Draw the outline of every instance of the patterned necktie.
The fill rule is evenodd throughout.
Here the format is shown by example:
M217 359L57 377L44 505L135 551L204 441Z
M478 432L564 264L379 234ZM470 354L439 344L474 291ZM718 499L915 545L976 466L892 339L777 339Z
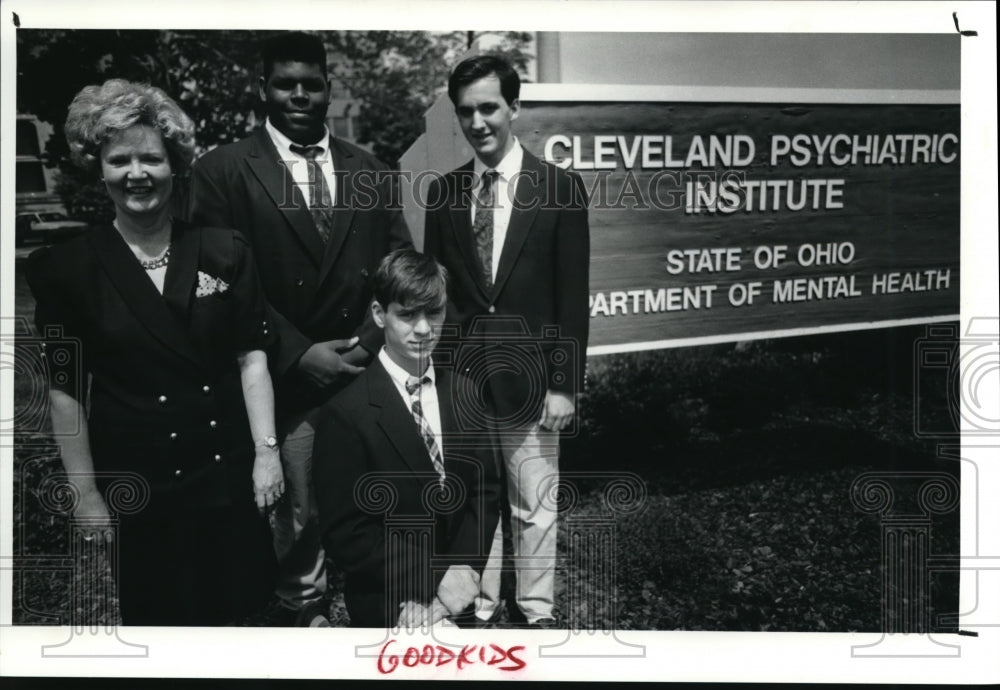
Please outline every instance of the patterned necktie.
M492 289L493 283L492 269L493 265L493 231L495 196L495 182L499 175L495 170L488 170L483 173L481 189L476 198L476 208L473 226L473 234L483 273L484 283L488 291Z
M423 385L431 383L430 377L425 376L420 379L409 377L405 385L406 390L410 398L412 416L418 427L431 459L433 465L439 476L439 483L443 489L445 477L445 471L440 450L429 422L424 416L420 399L420 391Z
M303 146L296 144L290 144L290 150L294 153L303 156L307 163L309 188L309 208L318 232L324 245L328 244L332 228L332 203L330 191L320 166L316 159L324 150L318 146Z

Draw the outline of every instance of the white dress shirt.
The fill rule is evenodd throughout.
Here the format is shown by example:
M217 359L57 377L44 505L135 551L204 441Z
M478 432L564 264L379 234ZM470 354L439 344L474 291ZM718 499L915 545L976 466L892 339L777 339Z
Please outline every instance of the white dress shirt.
M292 141L280 131L267 119L265 123L265 128L277 150L279 158L283 161L290 172L294 182L308 206L312 198L310 191L308 165L305 157L291 150ZM329 145L330 137L328 129L324 126L324 135L320 140L310 145L319 147L323 150L315 159L319 165L327 184L330 193L331 205L335 205L337 189L333 163Z
M482 188L482 176L488 170L493 169L500 175L495 180L494 196L495 202L493 217L493 244L491 273L493 281L495 282L509 222L518 178L522 168L523 148L515 137L513 147L495 168L488 168L478 157L474 158L474 172L479 183L473 190L471 218L474 224L478 195Z
M431 362L423 376L430 378L430 383L423 385L418 392L424 418L428 421L438 446L443 455L442 432L439 402L436 387L435 373ZM407 410L412 412L410 395L406 390L406 382L412 376L389 358L385 345L379 352L379 359L388 373L393 383L403 400Z

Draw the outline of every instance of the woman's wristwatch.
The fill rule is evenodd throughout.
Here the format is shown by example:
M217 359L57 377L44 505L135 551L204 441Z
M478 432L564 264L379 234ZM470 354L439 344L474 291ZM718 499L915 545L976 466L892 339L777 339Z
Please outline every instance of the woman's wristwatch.
M278 450L278 443L276 437L272 435L268 436L265 436L262 440L255 442L255 448L266 448L272 450Z

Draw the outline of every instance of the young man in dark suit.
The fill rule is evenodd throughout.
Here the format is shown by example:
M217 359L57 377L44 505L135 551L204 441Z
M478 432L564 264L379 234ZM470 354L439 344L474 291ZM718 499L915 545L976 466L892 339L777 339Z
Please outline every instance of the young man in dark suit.
M388 254L375 273L373 320L385 333L385 345L372 363L358 378L323 407L317 421L314 474L324 546L345 576L345 602L354 627L411 627L431 625L463 611L473 602L498 519L498 487L490 447L482 445L482 437L468 437L456 420L454 394L465 388L458 373L434 366L431 355L438 340L447 299L445 270L432 258L409 248Z
M201 224L235 228L243 233L252 245L280 347L272 364L278 419L278 438L286 479L286 495L276 514L275 545L281 569L277 593L286 609L300 612L296 625L322 624L320 604L326 587L324 557L316 524L316 507L311 485L314 420L320 405L361 371L381 345L381 332L371 320L368 307L372 294L367 280L381 258L392 249L412 244L400 211L391 207L393 182L384 165L362 150L330 135L325 123L331 92L325 47L318 37L298 32L282 33L263 43L259 94L267 114L266 123L243 141L222 146L206 154L194 167L192 185L192 219Z
M518 74L503 58L486 55L466 59L454 69L448 88L461 129L476 154L474 160L434 182L429 189L424 251L438 259L450 272L448 322L461 325L462 335L486 347L498 347L492 368L482 378L506 472L517 581L517 603L530 627L552 627L556 546L556 509L542 494L558 479L558 433L572 422L583 381L588 333L589 230L586 197L580 177L541 161L523 149L510 129L520 110ZM498 528L475 614L483 624L500 614L499 597L502 537ZM519 337L508 330L514 318L539 346L515 367L502 363L503 344Z

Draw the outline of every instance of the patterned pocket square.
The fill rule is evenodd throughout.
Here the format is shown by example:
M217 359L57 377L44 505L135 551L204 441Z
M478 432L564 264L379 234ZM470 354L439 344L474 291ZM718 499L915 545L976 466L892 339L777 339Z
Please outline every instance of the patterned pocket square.
M221 279L212 276L199 270L198 275L198 286L196 290L196 297L203 297L218 293L219 294L224 293L229 290L229 285Z

